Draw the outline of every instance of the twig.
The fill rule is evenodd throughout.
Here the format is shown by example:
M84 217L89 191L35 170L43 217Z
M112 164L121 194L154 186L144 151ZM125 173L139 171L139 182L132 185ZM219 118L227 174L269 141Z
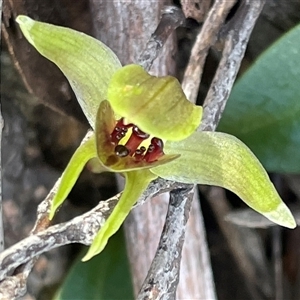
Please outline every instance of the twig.
M203 106L204 108L203 118L200 129L208 131L214 131L220 119L238 72L241 62L243 58L250 35L264 5L265 0L259 0L255 1L249 0L244 0L234 18L234 22L232 22L232 27L225 41L225 44L220 63L209 90Z
M184 25L186 20L182 10L175 6L165 6L162 12L162 16L160 21L155 31L151 36L151 37L147 43L145 49L142 53L137 61L138 64L142 66L145 70L149 71L152 65L154 60L158 57L160 50L161 50L170 34L178 27Z
M65 223L55 225L28 237L19 242L8 249L0 253L0 280L2 280L18 267L35 257L43 253L55 248L72 243L80 243L86 245L90 245L94 237L110 214L117 202L121 194L119 194L105 201L101 201L94 209ZM152 181L148 188L140 198L139 203L144 203L147 199L157 195L171 190L178 186L178 183L171 181L160 180ZM42 204L43 208L48 206L48 201L51 201L51 195L44 200Z
M6 277L4 281L0 283L0 299L11 300L17 298L26 293L26 284L28 276L31 271L36 260L34 259L27 263L22 267L22 271L20 271L17 275L11 276Z
M144 299L175 299L177 287L179 280L179 272L181 260L181 254L184 241L185 232L185 228L188 218L194 193L193 192L193 185L185 187L188 189L179 190L177 189L170 192L170 200L166 220L157 251L153 260L146 278L137 299L141 300Z
M20 265L27 262L36 256L55 248L72 243L79 243L87 245L91 244L94 237L105 221L112 209L116 204L119 197L115 196L107 201L103 201L99 203L96 208L81 216L75 218L68 222L52 226L34 235L28 237L19 242L0 254L0 280L1 280Z
M206 234L206 230L202 213L199 196L197 187L194 194L194 198L192 202L192 207L188 221L187 228L193 228L193 230L187 230L186 233L184 246L182 256L182 262L186 261L189 263L189 267L184 269L188 271L188 274L181 269L180 276L180 281L183 281L187 290L191 292L189 297L179 289L177 291L177 295L178 299L183 299L187 298L194 299L208 299L213 300L217 299L215 284L212 269L208 244ZM197 282L196 286L192 286L189 279L192 275L197 278ZM192 260L185 257L194 256L196 252L196 256Z
M188 65L185 71L184 76L182 83L182 86L188 99L195 104L198 93L204 64L206 59L209 48L214 44L217 39L217 35L228 14L228 13L233 6L237 0L216 0L207 17L200 32L197 37L194 45L192 49L191 54Z
M214 6L210 11L203 26L202 30L199 34L192 50L190 59L183 78L182 87L186 95L191 102L195 103L197 96L203 67L207 53L214 40L214 35L217 35L218 29L222 24L229 10L233 3L228 2L223 5L217 1ZM198 245L200 257L197 262L202 271L201 279L198 284L201 285L199 298L216 299L216 293L214 285L212 272L206 239L205 230L201 211L199 204L196 205L198 209L197 213L198 221L197 219L198 238L203 242ZM199 195L197 192L194 197L194 203L199 203ZM186 5L193 2L187 1ZM192 202L192 199L187 200Z

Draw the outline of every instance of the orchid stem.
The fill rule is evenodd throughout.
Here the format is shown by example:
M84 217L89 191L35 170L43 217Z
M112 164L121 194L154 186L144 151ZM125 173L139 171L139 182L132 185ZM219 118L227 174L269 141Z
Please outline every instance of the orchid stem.
M146 45L145 49L140 56L137 62L140 65L147 71L149 71L152 65L154 60L156 59L167 40L170 34L177 28L181 26L185 25L186 19L181 9L175 6L165 6L162 12L162 16L160 21L155 31L151 36L149 40Z

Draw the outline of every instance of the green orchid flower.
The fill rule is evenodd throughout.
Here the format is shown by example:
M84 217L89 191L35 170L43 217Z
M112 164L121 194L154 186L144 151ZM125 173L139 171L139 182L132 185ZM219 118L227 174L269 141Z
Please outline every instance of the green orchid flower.
M213 185L223 187L234 192L249 206L277 224L293 229L297 225L291 213L278 194L261 164L247 147L235 137L224 133L214 132L195 132L201 121L202 107L191 104L186 98L178 81L171 76L157 77L149 75L142 67L135 65L122 66L114 53L101 42L86 35L70 29L35 21L25 16L18 16L16 20L28 41L44 56L55 63L62 71L68 79L89 122L94 131L80 146L75 152L62 176L60 185L52 203L49 218L52 219L57 209L67 197L83 168L88 165L93 172L119 172L126 178L125 188L118 203L97 234L88 252L82 260L87 260L102 251L108 240L119 228L142 193L151 181L158 177L181 182Z

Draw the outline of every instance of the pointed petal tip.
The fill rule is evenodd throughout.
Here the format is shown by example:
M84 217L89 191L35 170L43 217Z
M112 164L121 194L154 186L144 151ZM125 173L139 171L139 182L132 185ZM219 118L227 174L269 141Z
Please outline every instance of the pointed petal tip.
M21 25L33 26L34 20L29 17L28 17L24 15L19 15L18 17L17 15L16 22Z
M88 251L86 255L80 260L83 262L85 262L89 260L93 257L99 253L90 253L90 251Z
M86 254L81 260L83 262L85 262L89 260L95 256L99 254L103 251L106 246L108 242L109 237L105 239L103 236L105 234L103 234L104 232L100 230L97 234L93 242L88 250Z
M35 22L34 20L24 15L19 15L16 19L16 21L19 25L21 30L28 41L30 43L33 45L35 44L33 39L31 33L30 33L33 26L34 26Z
M276 209L270 212L264 214L268 219L277 224L281 226L293 229L297 226L296 222L292 214L287 206L282 202L277 206L277 208Z

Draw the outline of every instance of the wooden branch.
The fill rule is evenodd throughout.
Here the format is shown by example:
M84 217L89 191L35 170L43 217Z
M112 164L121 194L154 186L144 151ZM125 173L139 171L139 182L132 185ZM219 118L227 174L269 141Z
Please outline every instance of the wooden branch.
M188 295L195 295L195 299L206 299L215 300L217 298L210 257L206 234L206 231L204 223L198 190L196 189L188 222L188 228L193 228L193 231L187 229L186 233L185 242L183 246L182 261L186 261L190 263L188 267L186 267L188 274L181 269L180 279L186 286L186 290L190 291ZM191 285L189 279L191 276L198 278L198 285ZM184 299L186 296L181 290L177 290L177 299ZM186 257L195 256L195 251L190 249L197 249L196 253L197 255L193 260L184 258Z
M0 283L0 299L6 300L7 299L12 300L18 298L26 293L26 287L27 279L36 261L36 259L33 259L20 268L23 270L21 271L16 275L6 277L5 280Z
M35 226L36 233L24 239L11 247L0 253L0 280L4 280L6 276L23 264L28 262L39 255L52 249L73 243L80 243L86 245L90 245L94 237L111 213L119 199L121 194L117 195L105 201L101 201L94 209L67 222L49 227L41 231L41 227ZM140 198L137 205L144 203L148 199L171 190L178 187L178 183L159 179L152 182ZM44 201L40 204L39 209L40 214L36 224L41 220L48 216L50 204L54 194L53 189ZM186 186L182 183L182 187Z
M249 40L252 31L266 0L260 0L254 1L248 0L244 0L241 6L230 24L231 27L225 41L225 44L220 63L209 90L203 106L204 110L203 114L203 118L200 129L208 131L214 131L221 117L235 80Z
M179 272L181 261L181 254L183 246L187 221L189 217L190 210L193 197L193 185L189 185L184 189L177 189L170 192L170 200L166 220L160 240L156 253L137 299L176 299L176 293L179 280Z
M184 15L182 11L178 7L172 6L165 6L162 11L162 16L160 21L156 29L147 42L144 50L138 59L137 63L142 66L145 70L150 71L154 60L158 57L160 51L165 44L168 38L175 30L177 28L184 25L186 20Z
M190 101L195 103L198 93L202 75L204 63L206 59L208 52L209 48L214 44L217 39L217 35L227 16L229 11L233 6L237 0L216 0L213 6L209 12L200 32L197 37L194 45L192 49L191 54L188 65L185 71L183 80L182 85L187 97Z

